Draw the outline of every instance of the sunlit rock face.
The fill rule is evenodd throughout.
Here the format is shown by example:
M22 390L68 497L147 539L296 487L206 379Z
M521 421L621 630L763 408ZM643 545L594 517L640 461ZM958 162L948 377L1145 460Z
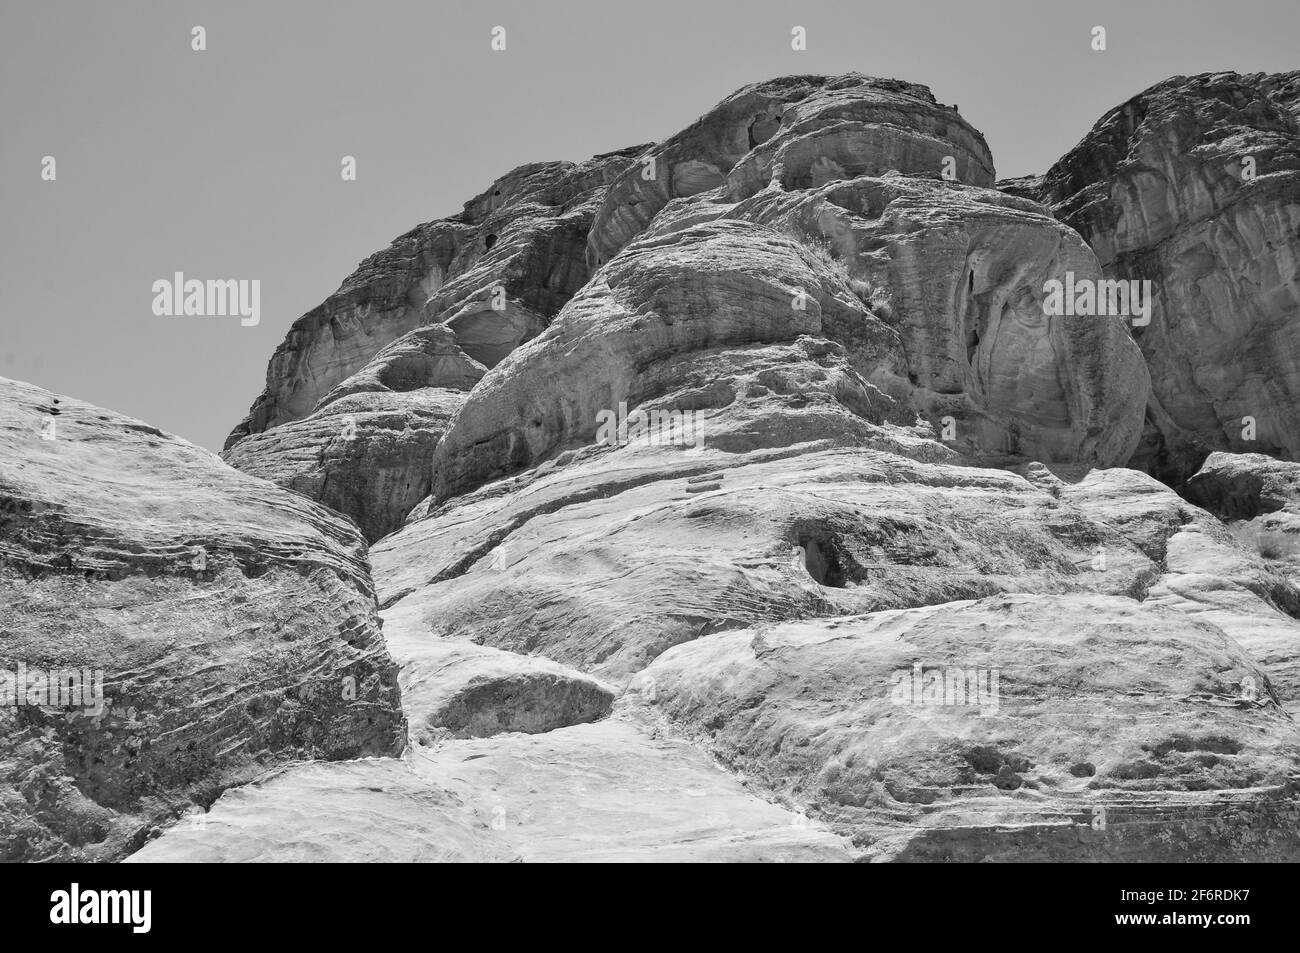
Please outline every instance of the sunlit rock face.
M725 185L731 198L744 198L774 179L785 189L813 188L832 180L897 171L908 173L938 173L949 156L958 181L987 186L993 184L993 161L982 135L957 114L955 108L939 104L926 86L852 73L837 77L805 76L786 77L748 86L726 98L689 127L643 153L616 179L604 198L588 240L590 263L598 268L641 232L671 199L691 196Z
M331 297L296 321L269 363L266 389L227 440L227 449L245 437L309 415L327 392L362 368L382 348L414 328L447 320L473 300L484 299L499 285L506 299L539 316L544 324L590 276L584 257L587 232L606 183L631 162L637 147L579 162L534 163L513 170L468 203L459 215L418 226L394 241L390 247L367 258Z
M1201 468L1185 484L1182 491L1189 500L1222 519L1250 557L1261 562L1274 577L1270 587L1275 605L1290 616L1300 619L1300 463L1277 460L1261 454L1235 454L1216 452L1209 456Z
M1106 114L1080 143L1044 176L1040 198L1091 244L1107 276L1152 281L1155 295L1150 325L1133 329L1151 373L1152 389L1143 440L1132 462L1168 480L1185 480L1211 451L1261 452L1290 459L1300 456L1300 126L1297 122L1300 74L1216 74L1172 78L1156 85Z
M466 393L483 372L540 331L590 275L585 261L585 239L606 181L631 160L625 153L614 153L581 163L539 163L515 169L469 203L459 216L419 226L364 262L334 295L296 322L269 364L266 390L227 441L224 456L231 465L298 491L353 518L371 541L391 532L430 489L432 452Z
M470 396L435 456L434 496L442 499L566 449L591 443L602 408L645 405L685 411L728 405L742 389L728 377L739 369L720 352L817 338L842 356L845 377L829 392L869 422L930 423L958 450L995 463L1017 458L1113 465L1127 459L1137 443L1149 380L1139 354L1118 317L1051 317L1044 312L1044 282L1066 274L1100 277L1094 257L1077 236L1032 203L983 189L893 175L833 182L819 188L787 192L773 185L740 202L728 202L719 191L672 203L646 232L599 272L546 331L492 370ZM786 435L770 420L766 438L778 445L808 431L793 414ZM812 381L799 391L805 403L826 386Z
M139 846L158 826L206 806L224 790L291 761L397 755L405 746L405 721L398 697L397 670L383 643L364 541L350 522L304 498L224 465L215 455L131 418L22 383L0 379L0 672L28 676L22 701L0 700L0 860L114 860ZM34 689L36 672L73 674L80 704ZM96 680L98 699L84 695Z
M853 840L865 859L903 861L1059 861L1292 859L1300 850L1288 777L1300 754L1300 739L1256 663L1218 629L1172 611L1112 597L1020 594L870 615L786 622L718 634L667 650L639 679L654 686L652 701L639 692L628 697L674 723L722 763Z
M1137 409L1146 397L1148 378L1141 358L1117 316L1049 316L1044 303L1046 282L1101 277L1094 257L1075 232L1050 218L1041 206L988 189L892 174L881 178L860 178L794 194L767 188L728 213L780 228L829 253L831 264L874 315L897 334L904 363L857 363L863 374L899 400L902 416L940 423L950 417L952 432L945 442L971 455L994 463L1019 456L1044 461L1095 462L1104 466L1126 461L1140 435ZM853 348L852 334L833 326L827 334Z
M310 415L244 438L222 454L227 463L243 471L272 481L350 516L371 542L399 527L409 511L430 492L432 452L467 393L487 369L460 349L455 332L445 325L431 325L412 330L379 352L367 365L329 392Z
M506 176L455 219L419 228L405 239L447 264L395 269L411 303L390 306L343 360L328 342L283 348L266 393L226 457L350 515L365 531L385 638L397 663L412 745L400 769L289 770L258 792L222 798L211 812L217 835L170 833L139 859L185 856L421 856L443 839L449 856L539 859L1105 860L1296 859L1300 596L1292 562L1251 541L1291 533L1291 476L1256 458L1210 464L1183 496L1127 461L1192 459L1167 443L1170 383L1199 395L1215 383L1199 350L1148 356L1167 389L1154 395L1142 347L1173 327L1168 296L1230 298L1215 281L1161 271L1152 324L1135 329L1128 315L1051 314L1051 282L1097 282L1131 259L1154 271L1194 260L1192 234L1224 262L1238 297L1257 275L1259 315L1282 303L1291 254L1277 169L1226 185L1214 170L1215 129L1289 142L1300 85L1292 75L1259 79L1258 100L1192 89L1189 79L1119 109L1049 175L999 183L982 136L920 85L853 75L789 77L745 87L668 140L577 165L531 165ZM292 813L329 778L339 777L336 844ZM356 849L351 819L409 818L419 836ZM1195 312L1180 347L1213 348L1235 316ZM976 677L974 704L927 695L924 671ZM445 825L417 822L427 805L446 805ZM1235 513L1244 498L1262 501L1252 520ZM922 681L901 700L899 671Z

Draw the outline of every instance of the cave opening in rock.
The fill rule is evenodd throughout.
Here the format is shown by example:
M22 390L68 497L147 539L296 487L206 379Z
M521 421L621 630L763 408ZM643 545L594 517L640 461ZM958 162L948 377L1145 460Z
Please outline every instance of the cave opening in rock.
M490 234L486 236L484 241L485 249L490 249L497 243L497 236L493 234Z
M768 115L765 111L756 115L747 128L749 148L754 148L771 138L780 126L783 118L779 115Z
M797 545L802 551L803 567L816 582L824 586L838 588L845 588L845 578L837 547L832 539L809 536L800 536Z

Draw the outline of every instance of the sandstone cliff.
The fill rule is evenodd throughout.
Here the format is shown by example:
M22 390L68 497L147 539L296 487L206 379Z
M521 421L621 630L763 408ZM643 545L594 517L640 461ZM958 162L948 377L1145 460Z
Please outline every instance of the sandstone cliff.
M217 461L189 448L206 493L239 486L222 532L302 534L348 568L347 601L304 568L293 583L266 570L240 577L285 583L255 603L290 634L256 662L274 697L303 640L329 672L353 658L333 642L343 624L376 673L366 703L314 716L352 721L353 746L266 739L254 714L236 759L254 755L267 772L146 845L131 860L1294 860L1300 857L1300 479L1294 457L1297 272L1296 129L1300 74L1174 78L1114 110L1047 175L999 183L982 134L922 85L854 75L789 77L746 86L664 141L573 163L532 164L505 175L455 217L422 225L364 263L336 294L296 323L269 366L267 388ZM1047 313L1048 283L1146 277L1158 286L1153 319ZM115 505L131 488L120 480L80 491L86 506ZM184 499L189 483L153 465L163 499ZM45 597L30 584L14 597L21 617L39 615ZM158 541L132 522L135 559L157 559ZM157 625L174 627L196 609L163 601ZM1254 445L1233 439L1236 415L1257 417ZM410 746L398 749L394 661ZM118 609L82 593L96 626ZM1239 176L1244 154L1256 157L1257 178ZM30 638L50 652L77 641ZM354 756L346 765L284 762ZM63 525L33 514L34 533Z
M226 457L233 465L304 493L354 518L371 541L391 531L429 489L428 458L466 389L515 347L537 334L590 275L584 257L587 235L607 181L632 162L633 148L580 163L536 163L510 172L468 203L459 215L417 227L362 263L331 297L298 320L272 358L265 390L226 442Z
M1055 164L1039 183L1022 180L1008 184L1014 194L1035 194L1089 243L1109 277L1152 281L1155 309L1149 325L1133 331L1151 374L1152 388L1143 438L1132 464L1169 480L1187 479L1211 451L1258 452L1293 460L1300 458L1300 196L1300 72L1281 74L1217 73L1167 79L1107 113L1072 151Z
M137 421L18 382L0 379L0 671L26 674L25 697L0 703L0 859L111 860L140 845L154 826L205 807L225 789L289 761L397 754L406 742L395 667L383 644L364 542L347 520L290 492L225 466L215 455ZM69 705L50 695L34 673L53 673L73 688L88 686L98 672L102 705Z

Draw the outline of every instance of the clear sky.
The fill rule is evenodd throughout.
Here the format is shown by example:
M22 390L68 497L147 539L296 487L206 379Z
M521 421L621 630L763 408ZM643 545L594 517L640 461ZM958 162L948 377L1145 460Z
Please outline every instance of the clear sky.
M1300 68L1299 0L1142 0L1077 2L672 0L534 0L519 3L422 0L0 1L0 373L117 410L216 450L262 388L267 361L292 321L332 292L360 260L419 222L451 214L498 175L524 162L583 157L671 135L741 85L783 74L860 72L924 83L986 134L1001 177L1044 171L1108 109L1169 75L1217 70L1278 71ZM244 328L237 317L155 317L151 284L177 271L189 277L261 280L261 324ZM346 153L357 157L357 181L342 182L339 161ZM1107 51L1089 49L1093 25L1107 28ZM791 51L790 29L805 26L809 49ZM506 26L507 50L492 52L490 31ZM41 181L42 157L55 156L57 180ZM206 28L206 52L190 49L194 25Z

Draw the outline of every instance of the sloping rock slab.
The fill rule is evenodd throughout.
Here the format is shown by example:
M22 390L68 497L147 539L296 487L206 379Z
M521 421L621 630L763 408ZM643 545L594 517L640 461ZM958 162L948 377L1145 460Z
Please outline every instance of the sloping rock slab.
M33 688L16 707L0 707L0 858L11 859L103 860L129 851L148 827L282 762L307 757L335 759L398 753L404 747L405 721L399 705L396 668L383 646L364 542L350 522L299 496L225 466L216 456L138 421L19 382L0 380L0 673L86 673L73 684L91 689L99 673L103 706L56 704Z
M368 759L341 763L313 763L296 766L263 781L228 792L205 814L197 813L127 859L129 863L406 863L509 861L516 858L487 827L467 810L458 797L418 780L402 760Z

